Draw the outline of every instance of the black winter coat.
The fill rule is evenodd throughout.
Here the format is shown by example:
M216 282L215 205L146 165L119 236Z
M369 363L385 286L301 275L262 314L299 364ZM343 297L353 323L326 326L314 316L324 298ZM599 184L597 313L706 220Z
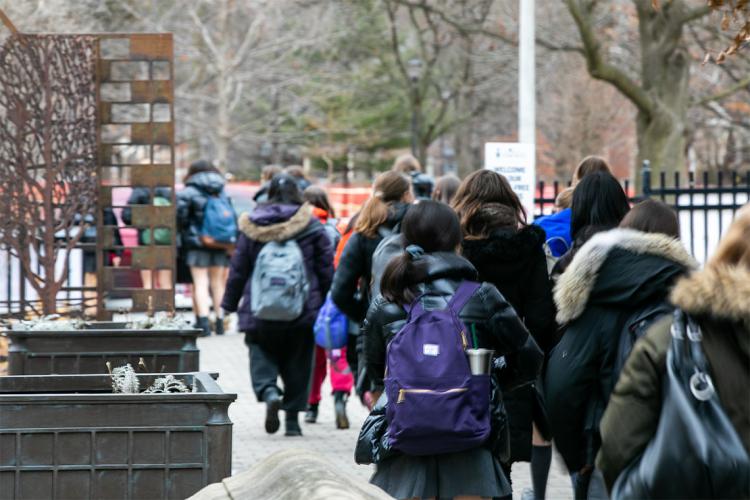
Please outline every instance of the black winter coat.
M204 210L210 196L216 196L223 192L225 181L223 176L216 172L201 172L190 177L186 182L186 187L177 194L177 222L180 233L182 246L188 249L198 249L204 247L200 239L201 228L203 223Z
M331 289L331 295L335 304L347 317L356 322L360 322L365 318L371 298L370 293L370 286L372 267L372 255L383 238L380 234L374 238L367 237L360 233L355 232L349 239L343 251L336 271ZM387 232L391 231L400 224L408 208L408 204L398 203L392 206L389 218L381 227Z
M696 265L679 241L665 235L644 233L627 229L615 229L593 236L577 253L555 286L554 298L558 308L557 321L567 326L564 335L551 352L545 375L545 401L555 442L569 470L575 472L593 464L601 443L599 424L612 390L619 338L625 321L635 313L658 302L666 301L670 290L676 279Z
M308 203L301 206L293 205L260 204L251 215L243 214L239 220L240 236L231 261L229 274L221 307L228 312L238 311L239 319L239 330L252 335L261 330L304 328L312 326L330 288L333 274L333 248L329 237L321 224L312 214L312 208ZM308 298L301 316L293 322L272 322L257 320L251 312L251 278L257 257L264 244L270 241L283 241L302 234L297 241L303 254L310 288ZM311 223L318 228L310 228Z
M483 283L458 315L467 326L474 325L479 347L493 349L497 356L505 356L507 367L498 375L502 388L510 388L533 382L541 369L543 354L513 309L492 284ZM380 295L371 304L363 328L365 339L365 359L367 372L375 390L383 390L386 359L386 347L395 334L404 326L407 315L403 307L388 301ZM428 261L426 281L417 286L418 293L423 294L422 303L426 310L443 309L463 281L477 279L476 271L469 261L453 253L436 253L423 256Z
M476 333L478 347L494 349L496 356L505 356L506 367L501 371L493 373L494 382L505 391L531 383L537 378L543 362L543 354L513 309L492 284L483 283L459 313L460 318L466 326L472 325ZM386 360L386 347L393 337L404 325L407 316L403 307L387 301L384 297L378 296L371 305L363 326L364 338L364 355L368 377L372 380L373 390L383 391ZM477 280L476 269L463 257L450 253L436 253L423 256L428 262L426 281L417 286L417 293L424 294L421 302L426 310L445 308L459 286L464 280ZM496 455L506 460L507 441L503 434L504 427L504 412L500 407L502 400L498 392L493 391L492 406L492 417L493 431L487 444ZM384 429L379 434L363 432L359 438L367 442L357 444L358 459L363 463L361 451L371 447L371 460L378 461L386 450L388 444L381 441Z
M497 229L488 238L479 240L464 240L463 245L463 254L479 271L479 279L493 284L514 309L538 344L545 352L549 352L555 340L556 325L551 283L548 277L546 259L543 247L546 237L544 230L537 226L529 225L517 230ZM511 432L511 461L529 461L531 457L532 441L532 422L536 421L543 434L549 434L542 403L535 387L528 386L504 394L505 406L508 414Z

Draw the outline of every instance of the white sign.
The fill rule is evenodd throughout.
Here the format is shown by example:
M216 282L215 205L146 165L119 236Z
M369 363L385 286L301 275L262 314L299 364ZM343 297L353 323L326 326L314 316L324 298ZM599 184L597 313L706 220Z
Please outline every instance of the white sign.
M526 211L528 220L532 220L535 208L534 203L536 178L535 173L535 144L523 143L485 143L485 167L503 175L509 182L511 187L518 196Z

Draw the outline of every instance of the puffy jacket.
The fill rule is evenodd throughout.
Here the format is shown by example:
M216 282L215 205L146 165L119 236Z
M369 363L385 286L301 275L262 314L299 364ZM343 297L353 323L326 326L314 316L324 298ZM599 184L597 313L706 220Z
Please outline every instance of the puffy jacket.
M576 254L567 270L562 274L555 287L554 296L558 310L557 321L566 326L565 333L550 355L545 375L545 401L556 445L571 472L578 472L585 466L593 465L600 444L599 423L610 396L620 333L626 320L641 309L665 300L675 280L697 265L679 241L665 235L644 233L628 229L616 229L594 235Z
M517 230L497 229L487 239L463 240L463 254L477 269L480 280L492 283L512 306L538 344L545 352L549 352L555 340L556 324L552 288L547 272L546 257L543 248L545 233L540 227L529 225ZM536 420L542 433L548 435L549 431L537 388L528 386L505 394L504 398L511 428L511 461L527 461L531 459L532 421Z
M121 215L123 223L128 226L133 225L131 205L152 205L151 189L147 187L134 187L131 192L127 202L127 207L123 208ZM164 198L171 200L172 198L171 189L167 187L156 187L154 190L155 196ZM141 228L139 231L139 244L144 244L146 243L142 240L144 232Z
M223 192L226 181L222 175L216 172L201 172L190 177L186 182L186 187L177 194L177 221L183 246L187 248L203 248L200 239L201 228L203 223L204 211L209 197L219 195Z
M484 282L458 315L465 324L474 326L479 347L494 349L497 356L505 356L507 367L500 375L499 381L505 389L529 383L535 379L541 367L543 354L514 310L493 285ZM363 328L365 339L365 359L367 372L375 390L382 390L386 359L386 347L395 334L404 326L407 315L403 307L388 301L380 295L370 306ZM444 309L462 281L478 279L476 271L469 261L460 256L450 253L433 253L421 257L428 261L426 280L417 286L418 293L423 294L422 303L425 309Z
M750 386L750 270L736 266L714 268L709 267L677 282L671 296L671 302L697 320L703 334L702 345L712 369L711 376L723 408L747 450L750 454L750 398L747 391ZM661 413L663 381L666 375L666 358L670 343L671 318L666 318L650 329L644 338L636 344L625 366L602 419L600 428L602 443L596 462L610 488L623 470L642 453L655 434Z
M483 283L459 313L459 317L466 326L473 326L479 347L493 349L497 356L505 356L506 366L502 371L493 373L494 382L505 391L533 382L537 378L543 362L543 354L511 306L491 283ZM364 355L367 373L374 391L383 391L387 345L398 331L404 326L407 316L403 307L388 301L379 295L370 306L363 328L364 334ZM424 309L444 309L461 283L466 280L477 280L477 270L464 258L452 253L432 253L421 257L428 261L426 280L417 286L417 292L425 295L421 298ZM507 460L507 452L502 452L503 444L507 447L507 440L497 427L504 422L505 413L500 407L502 400L498 392L492 399L492 416L493 432L487 444L499 456ZM373 462L385 451L379 435L371 436L365 433L359 437L371 443ZM358 444L358 451L364 447ZM370 445L364 443L365 450Z
M311 205L260 204L250 215L244 213L239 220L240 235L231 261L229 274L221 307L228 312L239 311L239 330L252 334L262 329L307 327L312 325L331 285L333 270L333 247L321 224L313 217ZM270 241L286 241L304 232L303 236L297 240L303 254L310 287L309 295L302 314L298 319L290 323L267 322L255 319L251 311L251 278L257 257L264 244ZM316 230L308 231L310 224L317 226Z
M339 261L331 290L332 298L337 307L353 321L360 322L364 319L371 299L370 288L372 265L372 255L383 237L380 233L375 239L367 237L360 233L355 232L349 239ZM385 223L381 227L384 233L392 231L402 220L408 208L407 204L397 203L392 206L390 215Z

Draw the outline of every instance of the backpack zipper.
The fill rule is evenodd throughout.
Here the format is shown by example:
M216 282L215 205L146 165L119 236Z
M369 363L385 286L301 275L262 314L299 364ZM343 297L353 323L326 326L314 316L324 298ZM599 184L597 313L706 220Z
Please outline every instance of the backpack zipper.
M464 392L468 391L468 388L453 388L442 391L438 391L429 389L399 389L399 393L397 403L402 403L405 401L405 397L406 393L429 394L435 394L437 395L453 393Z

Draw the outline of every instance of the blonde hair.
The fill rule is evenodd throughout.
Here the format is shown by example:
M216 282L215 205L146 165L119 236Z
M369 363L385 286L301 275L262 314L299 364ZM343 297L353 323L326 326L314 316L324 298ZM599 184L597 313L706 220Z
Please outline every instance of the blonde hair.
M390 171L381 174L375 179L372 197L366 202L359 215L355 227L355 231L369 238L377 237L377 229L388 220L390 206L400 201L411 188L411 179L402 173L394 171Z
M568 187L562 191L558 194L555 200L555 207L561 209L566 209L571 207L574 189L573 187Z
M724 237L720 241L716 251L707 263L707 267L738 266L750 270L750 203L743 206L736 214L735 218Z
M393 165L392 170L401 173L409 175L416 172L417 173L421 172L422 170L421 164L417 158L410 154L404 154L397 157Z

